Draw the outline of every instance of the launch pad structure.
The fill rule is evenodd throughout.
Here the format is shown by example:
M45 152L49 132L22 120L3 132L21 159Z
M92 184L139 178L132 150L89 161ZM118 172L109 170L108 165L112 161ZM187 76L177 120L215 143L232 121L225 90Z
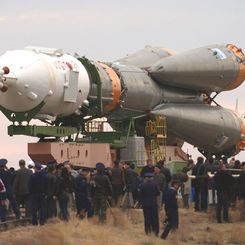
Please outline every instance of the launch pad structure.
M45 164L50 161L55 160L59 163L68 161L76 167L90 168L94 168L97 162L102 162L108 167L112 166L113 161L118 160L123 161L130 161L137 167L143 167L146 163L147 159L150 159L154 162L167 159L172 158L173 153L168 151L171 156L167 156L166 145L167 134L166 129L166 119L161 116L155 116L155 118L147 121L145 128L145 137L137 136L135 131L133 117L130 121L127 127L117 127L128 130L116 131L112 129L105 118L85 122L81 133L74 127L46 125L22 125L18 114L11 120L17 120L19 124L14 123L8 127L8 133L10 136L19 135L31 136L40 138L38 143L28 143L28 154L33 161ZM181 155L184 161L185 154ZM175 148L175 157L177 152Z

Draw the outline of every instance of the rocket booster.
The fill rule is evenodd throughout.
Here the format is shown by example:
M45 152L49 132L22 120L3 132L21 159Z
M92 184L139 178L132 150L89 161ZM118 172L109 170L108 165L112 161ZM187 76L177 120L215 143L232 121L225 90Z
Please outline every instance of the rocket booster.
M239 116L233 111L218 106L214 106L199 104L200 105L182 104L168 104L164 105L161 105L155 108L152 112L153 114L166 116L167 120L167 129L175 135L189 143L198 147L201 151L211 152L214 154L221 152L224 154L227 152L233 152L234 155L244 148L245 144L245 127L244 119Z
M244 81L245 75L245 66L244 55L241 50L233 45L229 44L227 45L214 45L191 50L162 59L156 62L149 70L150 73L154 80L162 84L166 84L168 85L206 92L219 92L233 89L239 86Z
M90 61L85 58L76 58L71 55L64 54L62 50L36 47L28 47L24 50L8 51L0 57L0 107L13 113L30 111L39 108L34 118L49 120L53 122L74 115L80 116L82 121L85 116L96 117L106 116L110 121L117 120L125 120L152 112L166 116L169 129L172 133L206 151L223 152L236 145L237 149L243 149L243 132L241 133L243 122L237 115L223 108L207 105L204 93L218 92L233 89L240 85L245 78L245 57L240 49L232 45L212 45L184 52L176 55L171 50L148 46L133 54L110 63ZM210 138L201 131L189 130L197 125L204 129L209 129ZM199 109L203 120L197 121ZM184 118L185 111L189 113ZM206 140L201 140L202 136Z

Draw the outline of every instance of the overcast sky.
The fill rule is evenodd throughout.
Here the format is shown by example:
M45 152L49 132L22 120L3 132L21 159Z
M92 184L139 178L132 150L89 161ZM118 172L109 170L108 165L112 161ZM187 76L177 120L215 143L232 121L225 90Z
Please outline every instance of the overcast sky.
M21 49L29 45L63 48L67 52L72 53L76 52L91 59L110 61L124 56L148 45L167 47L179 52L189 49L217 43L232 43L245 49L244 13L245 5L245 0L202 0L147 0L133 1L126 0L122 1L110 0L97 1L93 0L88 1L78 0L55 0L29 1L10 0L1 2L0 15L0 54L3 54L6 50ZM36 140L21 136L11 137L7 136L7 121L1 114L0 119L0 157L7 157L11 163L16 163L20 157L29 160L27 154L27 143ZM226 92L219 96L218 101L224 106L234 109L237 97L239 101L239 113L245 113L245 84L234 91ZM237 157L245 161L245 154L241 154ZM188 146L189 153L192 148Z

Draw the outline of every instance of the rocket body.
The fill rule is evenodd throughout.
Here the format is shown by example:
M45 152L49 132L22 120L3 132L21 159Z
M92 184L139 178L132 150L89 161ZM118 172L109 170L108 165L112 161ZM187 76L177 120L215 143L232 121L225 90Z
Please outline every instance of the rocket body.
M44 104L34 118L49 120L53 123L62 122L62 118L80 116L82 121L84 117L88 116L92 118L106 116L110 122L128 120L133 117L144 116L150 113L165 116L167 120L168 134L195 145L203 152L208 152L212 154L236 153L243 149L245 145L244 139L245 129L243 119L235 113L222 107L210 105L210 95L214 92L218 93L236 88L245 80L245 57L241 50L232 45L212 45L176 54L169 50L148 46L136 53L110 63L97 62L64 54L62 50L34 47L29 47L24 50L9 51L0 57L0 96L0 107L13 112L24 112L32 110L42 103Z

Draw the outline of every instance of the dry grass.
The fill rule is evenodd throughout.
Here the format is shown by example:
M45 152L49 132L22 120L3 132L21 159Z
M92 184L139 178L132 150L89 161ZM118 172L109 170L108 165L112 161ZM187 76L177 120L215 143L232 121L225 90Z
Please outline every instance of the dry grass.
M154 236L148 236L144 235L143 216L141 210L132 210L124 212L115 208L108 212L107 224L103 225L98 224L97 219L87 220L79 220L74 217L67 223L62 222L56 219L52 220L45 226L34 227L30 226L17 228L13 230L0 233L0 245L24 245L28 244L35 245L74 245L78 244L89 245L105 245L109 244L122 245L149 245L172 244L210 244L214 245L229 244L245 244L244 229L245 231L245 223L239 220L235 221L238 217L233 216L239 212L235 210L231 212L233 220L233 224L215 224L214 210L210 210L210 214L196 213L191 210L180 209L180 226L177 232L171 233L166 241L164 241ZM160 219L164 218L163 212ZM161 230L162 232L162 223Z

